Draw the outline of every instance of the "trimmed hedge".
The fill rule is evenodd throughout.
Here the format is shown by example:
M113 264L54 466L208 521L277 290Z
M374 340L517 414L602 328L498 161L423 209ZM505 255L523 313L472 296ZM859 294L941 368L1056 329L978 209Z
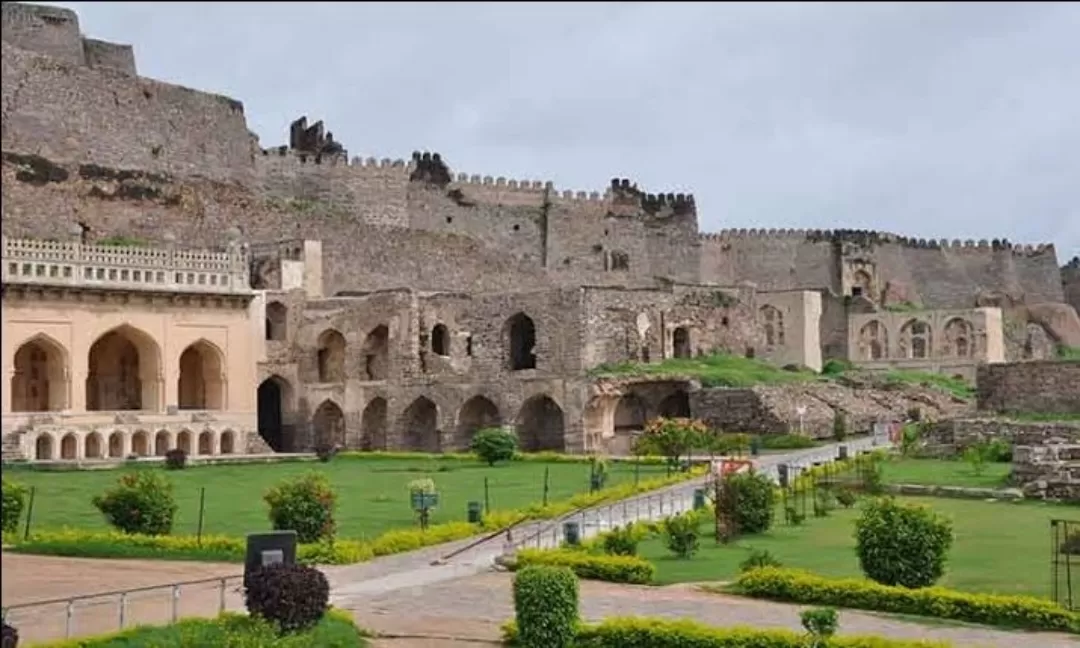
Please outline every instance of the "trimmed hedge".
M566 567L533 565L523 568L515 577L513 583L513 594L516 623L520 629L518 641L527 648L569 648L574 641L579 615L579 589L577 577Z
M564 501L532 505L523 510L488 512L479 526L462 521L433 525L424 530L416 528L391 530L370 541L336 539L299 545L298 561L308 564L353 564L381 556L401 553L471 537L486 531L496 531L522 521L555 519L579 509L628 498L640 493L656 490L698 477L705 471L698 468L685 473L621 484L591 493L580 493ZM150 536L109 532L63 529L35 531L25 540L13 533L5 533L3 539L6 550L23 553L77 557L116 558L138 558L243 562L246 549L245 538L228 536L202 536L178 535Z
M514 571L530 566L539 565L568 567L579 577L584 579L631 584L648 584L654 579L656 568L652 563L638 556L597 555L570 549L539 550L535 549L524 549L517 552L513 567Z
M760 630L747 627L712 627L689 620L670 620L661 618L635 617L619 618L609 618L598 624L583 624L578 627L574 648L660 648L677 647L710 648L804 648L808 645L807 634L783 630ZM897 640L880 637L855 635L830 638L826 645L831 648L949 648L951 644L944 642ZM504 643L519 646L517 624L511 620L502 626Z
M225 613L215 619L188 618L166 626L140 626L110 634L39 644L35 644L36 648L129 648L133 646L152 646L156 648L188 648L192 646L247 646L263 648L307 648L315 645L321 648L356 648L369 645L364 639L365 634L354 625L350 614L337 610L330 610L315 627L302 632L280 635L277 628L270 622L243 614Z
M800 570L765 567L740 574L728 591L753 597L809 605L824 605L947 619L997 626L1034 630L1062 631L1080 634L1080 613L1071 612L1049 600L1032 597L966 593L939 587L915 589L882 585L869 580L853 579L831 579Z

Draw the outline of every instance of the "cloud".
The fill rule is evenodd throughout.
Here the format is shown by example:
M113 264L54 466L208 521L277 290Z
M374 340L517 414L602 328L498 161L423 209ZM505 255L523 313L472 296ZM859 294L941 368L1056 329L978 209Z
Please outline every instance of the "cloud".
M1005 238L1017 242L1054 241L1063 260L1080 253L1080 7L1074 3L505 3L259 3L156 3L71 3L88 34L135 45L141 74L234 96L244 102L250 124L267 146L283 142L288 122L302 114L323 119L354 155L406 158L413 149L439 150L457 172L551 180L564 189L602 190L612 176L627 176L652 191L693 191L704 231L732 227L847 227L876 229L929 238Z

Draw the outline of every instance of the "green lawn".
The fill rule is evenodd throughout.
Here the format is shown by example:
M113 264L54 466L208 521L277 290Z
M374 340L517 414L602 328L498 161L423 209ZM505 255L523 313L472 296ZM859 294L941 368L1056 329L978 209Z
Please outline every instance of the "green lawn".
M677 375L697 378L705 387L747 387L764 384L779 384L822 379L820 375L810 371L788 371L762 360L723 354L681 359L672 358L656 363L631 362L600 365L590 371L590 375L597 377L641 376L658 375Z
M338 525L340 537L356 539L373 538L388 530L415 526L416 522L409 503L407 484L414 479L432 477L440 493L441 505L432 515L432 524L466 519L467 501L484 502L484 481L487 477L491 509L518 509L543 500L544 469L550 469L549 501L565 500L577 493L588 491L590 468L587 463L547 463L531 461L513 462L490 467L480 462L455 459L407 459L338 457L326 464L312 462L210 466L193 466L181 471L166 471L160 466L138 468L164 471L173 483L179 507L174 534L195 534L198 524L200 488L206 488L203 534L239 535L270 529L263 494L280 480L314 470L325 472L338 492ZM64 526L103 530L109 528L100 514L91 504L91 497L112 485L124 470L105 470L49 472L5 468L5 477L36 488L33 510L32 528L44 529ZM611 461L607 486L634 480L634 464ZM664 467L641 465L641 480L665 475Z
M1007 479L1011 471L1011 463L984 463L981 474L977 474L970 464L961 460L919 459L895 459L882 463L882 474L886 483L897 484L914 484L938 486L951 486L985 488L1003 488L1008 487Z
M951 551L946 575L939 585L973 592L1050 596L1050 538L1049 521L1054 518L1080 519L1077 508L1037 503L1016 504L936 498L903 498L908 501L929 505L953 521L956 539ZM707 524L702 527L701 551L689 561L672 558L659 538L640 544L639 554L657 564L657 582L662 583L732 580L738 573L740 564L753 549L768 550L787 567L802 568L828 577L860 577L861 573L854 549L854 522L859 512L856 507L850 510L835 510L826 518L809 518L799 527L779 525L766 534L745 537L731 546L716 546Z

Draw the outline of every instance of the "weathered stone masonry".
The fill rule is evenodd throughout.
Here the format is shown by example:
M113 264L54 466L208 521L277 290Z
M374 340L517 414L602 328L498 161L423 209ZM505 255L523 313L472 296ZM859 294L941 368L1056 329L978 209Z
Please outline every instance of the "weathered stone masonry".
M979 366L977 377L977 402L979 410L1003 413L1080 414L1080 361L1042 361L1041 362L1011 363Z

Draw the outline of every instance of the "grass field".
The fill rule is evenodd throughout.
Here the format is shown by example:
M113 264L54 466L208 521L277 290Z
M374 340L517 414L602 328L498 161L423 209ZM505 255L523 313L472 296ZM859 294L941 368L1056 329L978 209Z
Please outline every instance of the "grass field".
M1007 480L1011 470L1011 463L985 463L980 475L966 461L956 460L924 459L895 459L882 463L882 474L886 483L897 484L914 484L938 486L952 486L982 488L1004 488L1008 486Z
M1015 504L935 498L903 498L908 501L929 505L953 521L956 540L950 553L946 576L938 584L947 587L974 592L1050 596L1050 520L1054 518L1080 519L1078 508L1036 503ZM862 576L854 549L854 523L859 511L857 507L849 510L835 510L826 518L809 517L803 525L796 527L781 525L761 536L748 536L730 546L715 546L708 524L702 527L701 550L694 558L687 560L673 558L658 538L640 544L639 554L657 564L657 582L664 584L680 582L725 581L733 579L738 573L740 564L753 549L768 550L787 567L803 568L828 577L857 577Z
M326 473L338 493L338 536L353 539L372 538L388 530L413 527L418 524L410 508L407 484L414 479L432 477L440 493L440 507L431 515L432 524L465 519L468 501L484 502L484 479L488 480L489 502L492 509L518 509L543 500L544 469L550 469L548 501L564 500L589 489L590 465L582 463L513 462L490 467L479 461L454 459L336 458L329 463L291 463L218 466L194 466L178 471L166 471L160 466L137 468L163 471L172 482L179 507L173 534L194 534L198 527L200 488L206 488L203 534L237 535L270 529L266 506L262 498L267 489L284 479L315 470ZM107 470L54 472L5 469L5 477L36 488L33 510L32 529L55 529L63 526L100 530L109 528L100 513L91 505L91 498L115 483L124 470ZM608 486L635 480L634 464L613 461L608 467ZM665 475L664 467L641 465L640 480Z

